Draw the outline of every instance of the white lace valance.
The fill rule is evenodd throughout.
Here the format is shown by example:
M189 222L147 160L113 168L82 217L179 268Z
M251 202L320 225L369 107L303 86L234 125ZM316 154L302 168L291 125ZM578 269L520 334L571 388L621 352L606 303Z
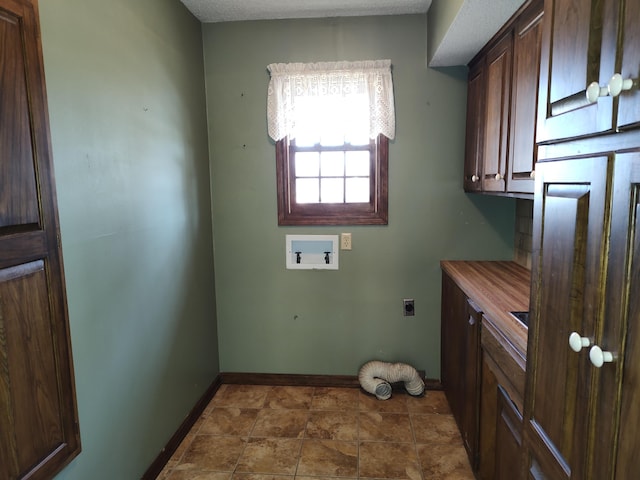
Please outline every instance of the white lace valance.
M295 137L298 120L297 108L304 106L308 109L310 99L322 97L320 105L335 105L335 98L344 98L348 105L363 105L369 120L368 133L370 138L376 138L380 133L393 140L395 133L395 111L390 60L375 60L376 61L272 64L267 67L271 77L268 89L267 109L268 133L273 140L277 141L287 136L291 138ZM334 112L334 118L341 114ZM347 107L352 110L357 107Z

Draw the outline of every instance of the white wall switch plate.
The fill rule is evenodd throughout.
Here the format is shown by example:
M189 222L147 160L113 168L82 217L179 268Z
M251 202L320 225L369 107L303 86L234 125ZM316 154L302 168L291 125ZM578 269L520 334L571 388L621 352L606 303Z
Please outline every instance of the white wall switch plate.
M350 233L342 233L341 236L341 250L352 250L352 234Z

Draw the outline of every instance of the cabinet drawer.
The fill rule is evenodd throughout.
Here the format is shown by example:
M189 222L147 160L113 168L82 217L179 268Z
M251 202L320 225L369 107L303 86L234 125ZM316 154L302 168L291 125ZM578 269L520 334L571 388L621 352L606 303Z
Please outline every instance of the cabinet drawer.
M522 412L525 384L525 376L526 360L521 354L501 332L492 320L485 315L483 315L481 326L481 345L484 352L493 362L497 368L493 369L498 381L508 392L514 402Z

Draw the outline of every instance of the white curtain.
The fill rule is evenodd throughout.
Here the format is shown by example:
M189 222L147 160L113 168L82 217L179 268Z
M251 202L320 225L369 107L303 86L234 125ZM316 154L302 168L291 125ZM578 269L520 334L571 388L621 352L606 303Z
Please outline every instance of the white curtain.
M374 139L381 133L391 140L395 137L395 111L390 60L372 60L374 61L271 64L267 67L271 77L268 89L267 109L268 131L269 135L275 142L287 136L294 138L299 132L302 123L307 124L309 116L302 115L300 110L319 109L325 108L332 121L357 121L368 115L368 137ZM339 104L347 108L343 111L337 110Z

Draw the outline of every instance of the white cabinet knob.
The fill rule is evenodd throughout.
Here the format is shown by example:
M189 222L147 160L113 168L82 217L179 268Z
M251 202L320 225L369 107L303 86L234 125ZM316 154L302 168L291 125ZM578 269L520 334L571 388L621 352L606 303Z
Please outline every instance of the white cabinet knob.
M535 179L535 170L532 170L530 173L530 177L531 179Z
M500 180L504 177L499 173L498 172L495 176L495 180Z
M471 181L475 183L476 182L480 179L479 178L478 176L474 174L474 175L471 176Z
M603 351L598 345L594 345L591 349L589 355L591 362L594 366L598 368L602 367L604 363L609 363L613 362L613 354L607 351Z
M613 97L618 96L622 91L629 90L633 87L633 79L624 79L619 72L613 75L608 84L607 89L608 94Z
M572 350L576 352L580 352L584 347L588 347L591 343L590 339L587 337L582 337L576 332L572 332L569 337L569 344Z
M586 88L586 95L587 101L591 104L597 102L598 98L601 97L608 96L609 92L608 87L601 87L597 82L593 82Z

